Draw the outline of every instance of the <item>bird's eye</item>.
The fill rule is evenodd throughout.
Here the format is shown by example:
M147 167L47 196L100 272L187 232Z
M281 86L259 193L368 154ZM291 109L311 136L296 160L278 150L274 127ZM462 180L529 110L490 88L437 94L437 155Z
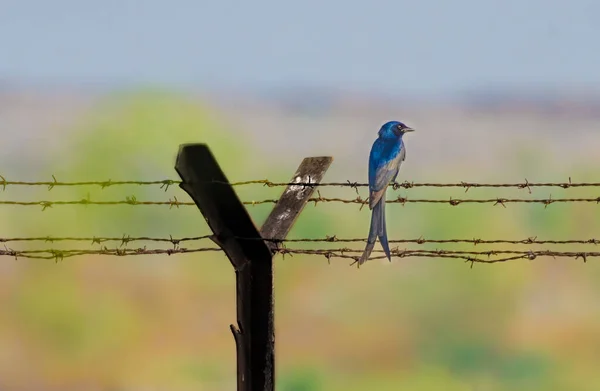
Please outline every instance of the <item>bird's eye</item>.
M403 132L403 128L401 124L397 124L392 130L395 135L399 137Z

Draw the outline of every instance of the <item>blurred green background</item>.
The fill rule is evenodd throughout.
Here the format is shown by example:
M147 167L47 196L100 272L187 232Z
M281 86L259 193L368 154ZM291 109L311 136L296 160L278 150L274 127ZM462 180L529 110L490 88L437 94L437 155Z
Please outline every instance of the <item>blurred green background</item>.
M581 260L544 258L473 267L459 260L411 258L371 262L359 270L348 267L349 261L299 255L276 259L276 280L277 389L283 391L326 390L597 390L600 386L596 365L600 356L600 266L593 258L585 265ZM228 326L235 321L234 272L222 252L185 255L124 257L82 256L61 261L2 258L0 265L0 389L93 390L235 390L235 347ZM18 152L38 166L4 165L0 172L8 180L49 180L53 174L60 181L178 179L173 168L179 143L208 142L231 182L256 178L287 182L304 155L289 145L263 150L250 132L238 132L239 124L209 104L188 96L156 90L107 94L69 126L54 133L60 147L45 150L43 145L23 145ZM387 207L390 238L466 238L547 239L592 238L600 231L597 205L580 204L524 205L446 205L407 204ZM575 181L598 180L593 158L573 148L568 162L542 152L541 146L521 138L512 138L510 159L503 159L504 146L492 143L467 145L445 164L424 162L438 150L428 144L437 135L424 124L407 140L409 155L398 180L458 182L479 181L565 180L570 174ZM196 207L126 206L56 206L43 211L37 207L1 207L0 237L29 236L200 236L209 230ZM173 197L189 202L187 195L177 187L116 186L103 189L96 187L10 187L0 193L2 200L74 200L89 196L92 200L113 200L135 195L138 200L165 200ZM354 204L308 204L289 237L366 237L369 211ZM318 146L305 148L336 157L325 181L365 181L367 154L380 122L361 130L360 155L342 152L334 131L321 137ZM590 196L590 189L497 190L423 189L388 191L414 198L548 197ZM236 188L243 201L278 197L283 189L255 185ZM10 248L100 248L96 243L44 243L27 245L9 244ZM495 170L475 163L465 167L474 149L484 149ZM268 215L271 204L248 208L258 227ZM354 189L321 188L322 196L356 197ZM464 245L406 245L410 248L473 249ZM566 249L562 246L522 246L518 249ZM511 248L505 245L477 245L476 250ZM499 115L490 113L482 122L493 123ZM326 248L322 243L303 246ZM568 246L573 251L589 247Z

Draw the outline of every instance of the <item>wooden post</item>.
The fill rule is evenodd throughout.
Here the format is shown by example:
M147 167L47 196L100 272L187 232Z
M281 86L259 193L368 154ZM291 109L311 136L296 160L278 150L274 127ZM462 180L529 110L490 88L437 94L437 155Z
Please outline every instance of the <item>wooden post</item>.
M236 343L237 361L238 391L274 391L274 347L275 343L272 252L278 244L268 239L282 240L286 237L298 216L314 191L314 186L298 185L288 186L259 233L247 211L237 196L206 144L188 144L180 146L175 168L182 180L180 187L190 195L202 213L213 233L212 240L223 249L233 266L236 274L237 310L237 326L230 325ZM290 182L319 184L332 161L332 157L305 158Z

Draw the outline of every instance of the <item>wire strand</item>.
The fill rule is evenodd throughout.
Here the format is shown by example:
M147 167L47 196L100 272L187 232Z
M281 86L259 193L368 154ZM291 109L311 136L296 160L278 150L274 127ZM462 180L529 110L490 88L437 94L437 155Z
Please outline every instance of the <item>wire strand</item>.
M600 182L572 182L571 177L565 182L529 182L526 178L524 182L504 183L481 183L464 181L451 183L412 182L408 181L400 182L395 182L389 185L394 189L407 189L419 187L435 187L439 188L448 187L464 188L466 192L471 188L506 188L529 189L536 187L556 187L564 189L579 187L600 187ZM112 181L114 180L96 181L78 181L72 182L58 181L54 175L52 175L52 181L10 181L0 174L0 187L4 190L9 186L46 186L50 191L55 187L90 186L97 186L104 188L115 186L133 185L138 186L159 186L166 191L171 185L179 185L182 181L169 179L144 181L134 180ZM269 187L297 186L318 187L349 187L354 188L363 187L367 187L368 183L363 183L350 181L340 182L309 183L303 182L277 182L266 179L259 179L257 180L240 181L229 183L233 186L240 186L257 184ZM215 181L210 183L224 183Z
M394 249L390 252L394 258L408 258L412 257L435 258L449 258L460 259L472 263L496 263L522 259L534 260L539 257L553 257L580 258L587 263L587 258L600 257L600 252L549 251L551 250L535 251L493 250L487 251L432 250L406 250ZM16 250L10 249L0 250L0 256L9 256L17 259L21 258L38 259L53 259L57 261L67 258L88 255L126 256L153 255L166 255L207 252L221 252L222 250L216 247L198 248L146 249L147 248L127 249L120 248L112 249L105 248L92 250L82 249L59 250L55 249L29 250ZM299 249L280 248L272 250L274 254L280 254L284 256L307 255L324 256L328 261L333 258L351 259L355 261L359 260L359 255L351 255L363 253L361 250L343 248L333 249ZM385 255L371 257L370 259L385 259ZM509 255L501 258L490 258L498 255ZM380 249L374 253L383 253Z
M590 198L558 198L554 199L550 197L546 199L506 198L466 199L410 199L406 197L397 197L399 198L386 200L386 204L399 204L403 205L413 203L447 204L451 206L457 206L461 204L492 204L493 206L500 205L506 208L506 204L515 203L542 204L546 206L555 203L600 203L600 197ZM195 202L184 202L180 201L175 197L166 201L144 201L138 200L134 195L123 200L105 201L93 201L88 198L79 200L55 201L14 201L8 200L0 201L0 205L25 206L41 206L43 210L60 205L85 205L108 206L124 205L135 206L169 206L170 208L184 206L195 206ZM325 203L360 204L362 207L368 203L368 199L364 199L359 196L353 199L333 198L319 196L308 199L312 204ZM253 201L243 201L242 204L254 206L265 204L277 204L279 200L273 199L265 199Z
M185 242L194 242L211 239L212 235L183 237L177 238L172 236L166 237L134 236L124 235L120 237L115 236L109 237L97 237L93 236L89 237L57 237L49 236L27 237L0 237L0 243L23 242L64 242L68 241L77 242L89 242L93 245L112 241L121 242L120 246L124 246L129 243L138 242L159 242L170 243L175 246ZM587 239L543 240L536 237L530 237L523 239L485 239L477 238L469 239L465 238L447 239L426 239L422 237L410 239L390 239L388 243L423 244L448 244L452 243L459 244L471 244L475 245L494 244L531 245L553 244L557 245L578 244L591 244L596 245L600 244L600 239L591 238ZM367 238L338 238L336 235L319 238L297 238L285 239L265 238L261 239L268 242L281 243L363 243L367 241ZM237 239L249 240L249 238L239 238Z

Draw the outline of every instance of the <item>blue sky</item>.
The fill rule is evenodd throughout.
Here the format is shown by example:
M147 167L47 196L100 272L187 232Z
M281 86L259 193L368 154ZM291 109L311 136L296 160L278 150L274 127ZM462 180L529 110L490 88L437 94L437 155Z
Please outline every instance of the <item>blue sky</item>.
M76 0L0 0L0 80L25 83L113 85L123 83L164 85L182 88L274 89L301 86L350 89L394 93L445 94L475 89L516 88L524 89L555 88L600 91L600 28L597 19L600 14L600 2L593 0L554 1L550 0L374 0L370 1L312 0L289 2L274 0L247 1L191 0L156 1L106 0L96 2Z

